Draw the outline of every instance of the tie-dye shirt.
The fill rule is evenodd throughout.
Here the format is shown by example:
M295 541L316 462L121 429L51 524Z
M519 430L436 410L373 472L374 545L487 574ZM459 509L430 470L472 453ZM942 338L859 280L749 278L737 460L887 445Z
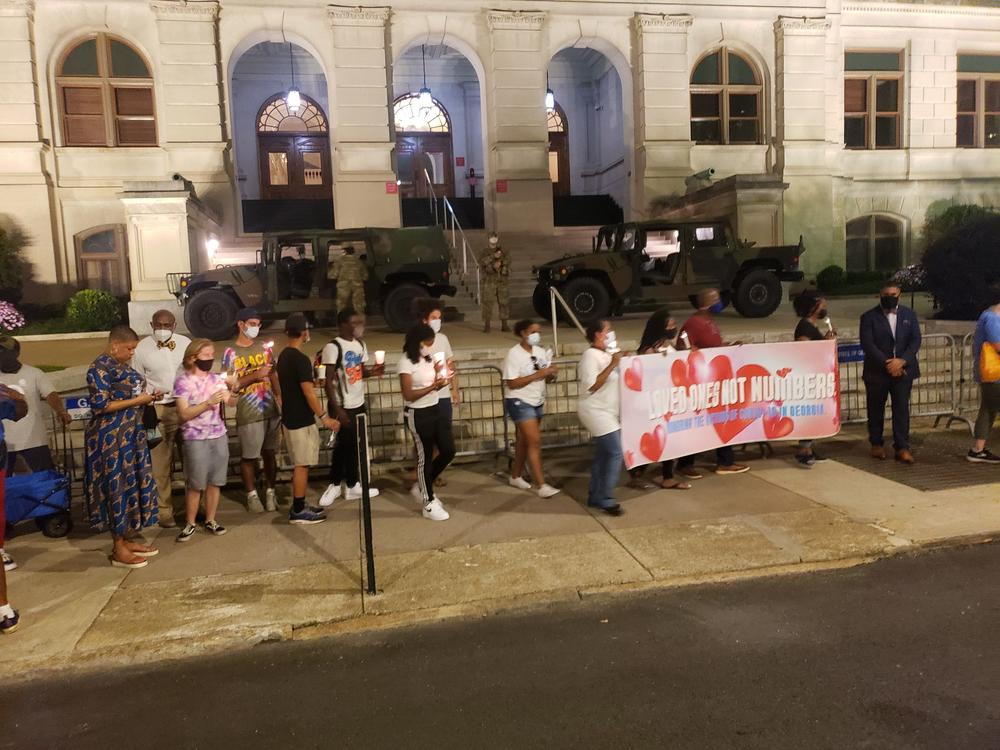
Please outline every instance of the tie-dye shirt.
M190 407L205 403L218 391L227 388L223 376L216 373L209 373L205 375L184 371L175 380L173 394L176 399L183 398ZM221 415L221 403L202 413L193 419L183 422L180 428L185 440L208 440L226 436L226 427Z
M278 417L277 407L269 378L259 382L252 383L237 391L238 399L236 410L236 420L238 426ZM223 370L241 377L268 364L273 364L273 355L259 342L247 347L234 346L226 348L222 360Z

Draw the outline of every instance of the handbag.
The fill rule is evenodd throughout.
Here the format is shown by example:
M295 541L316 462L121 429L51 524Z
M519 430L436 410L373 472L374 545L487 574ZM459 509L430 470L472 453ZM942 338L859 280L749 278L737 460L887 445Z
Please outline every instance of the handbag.
M142 425L146 432L148 449L152 449L159 445L163 440L163 436L159 429L159 419L155 407L151 404L147 404L144 408L142 416Z
M1000 354L992 343L988 341L984 341L981 350L979 365L980 382L988 383L1000 381Z

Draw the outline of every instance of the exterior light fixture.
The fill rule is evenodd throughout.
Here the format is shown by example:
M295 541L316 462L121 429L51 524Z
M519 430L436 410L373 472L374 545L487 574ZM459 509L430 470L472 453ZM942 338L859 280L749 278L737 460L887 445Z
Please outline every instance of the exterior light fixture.
M426 64L425 45L421 45L423 80L423 86L419 89L418 96L418 104L421 109L430 109L433 105L433 100L430 88L427 86L426 71Z
M220 243L217 237L213 236L209 236L205 242L205 247L209 256L214 256L220 247Z
M300 93L295 85L294 76L294 60L293 55L292 46L289 42L289 53L291 76L291 86L288 91L285 98L286 104L290 114L295 115L299 112L302 102Z
M546 110L553 110L555 107L555 102L554 93L549 85L549 78L547 72L546 77L546 85L547 87L545 97L545 104Z

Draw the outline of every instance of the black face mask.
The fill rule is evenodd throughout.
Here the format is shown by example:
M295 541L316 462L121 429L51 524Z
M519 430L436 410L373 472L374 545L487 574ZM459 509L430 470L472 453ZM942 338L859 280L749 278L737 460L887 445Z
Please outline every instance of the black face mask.
M679 330L676 327L672 328L665 329L664 333L664 337L671 340L676 338L678 331Z
M828 312L827 308L820 308L816 313L816 317L819 319L824 319L828 316Z
M887 311L891 311L896 309L898 305L898 298L892 295L882 295L880 298L880 304L882 308Z
M205 372L210 372L214 364L214 360L206 360L198 359L194 361L199 370Z
M0 353L0 372L7 373L17 373L21 368L21 364L18 359L18 353L8 351L4 351Z

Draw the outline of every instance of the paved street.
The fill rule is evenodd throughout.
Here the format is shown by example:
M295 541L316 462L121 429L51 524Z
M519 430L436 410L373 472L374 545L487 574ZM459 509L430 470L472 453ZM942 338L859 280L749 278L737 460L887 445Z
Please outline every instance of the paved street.
M557 605L545 610L289 644L265 645L236 654L9 687L0 706L0 748L102 748L123 744L147 748L561 747L754 748L1000 748L1000 657L996 637L1000 597L994 574L1000 564L1000 543L891 558L853 569Z

